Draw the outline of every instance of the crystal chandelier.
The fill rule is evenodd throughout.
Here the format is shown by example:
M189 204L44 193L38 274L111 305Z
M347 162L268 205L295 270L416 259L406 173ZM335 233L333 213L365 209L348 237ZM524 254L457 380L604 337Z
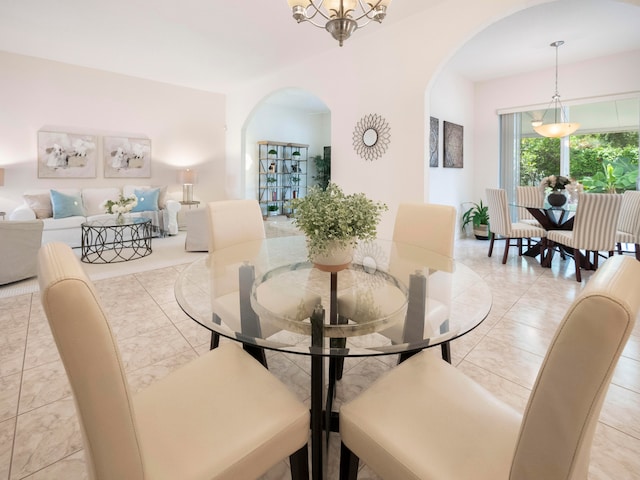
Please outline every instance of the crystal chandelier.
M549 45L556 48L555 80L555 92L550 103L541 120L532 121L532 126L537 133L545 137L550 137L557 138L564 137L573 133L580 127L580 123L568 122L564 109L560 101L560 96L558 92L558 49L565 41L555 41ZM553 105L554 111L554 123L550 123L544 124L544 117L549 109Z
M287 0L292 10L293 18L299 23L307 21L316 27L325 28L342 46L344 40L348 39L353 32L359 28L363 27L373 20L381 24L386 15L387 8L391 0ZM316 17L321 23L314 21Z

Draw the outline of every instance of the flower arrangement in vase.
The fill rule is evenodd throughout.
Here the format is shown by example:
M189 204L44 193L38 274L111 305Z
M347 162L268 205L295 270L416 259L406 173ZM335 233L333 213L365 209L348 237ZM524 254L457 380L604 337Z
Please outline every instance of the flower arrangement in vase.
M368 199L364 193L346 195L336 183L330 183L325 191L318 186L311 187L305 197L291 200L294 211L294 223L306 236L309 260L318 268L325 271L338 271L345 268L351 263L353 249L359 240L371 240L375 238L382 212L388 209L386 204Z
M136 195L131 195L126 197L120 194L119 199L115 201L110 199L103 202L102 206L107 214L116 214L117 218L116 221L121 224L124 220L124 214L129 213L138 203Z
M566 203L567 197L560 190L565 190L566 186L572 181L568 178L563 176L550 175L552 176L545 177L541 182L540 187L546 190L548 188L552 190L547 197L549 204L556 207L560 207Z

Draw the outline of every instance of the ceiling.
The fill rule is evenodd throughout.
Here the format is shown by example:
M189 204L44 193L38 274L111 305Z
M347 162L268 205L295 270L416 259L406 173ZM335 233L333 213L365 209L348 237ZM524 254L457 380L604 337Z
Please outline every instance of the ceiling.
M243 81L295 63L301 58L340 47L325 31L306 24L297 25L292 18L286 0L111 0L107 1L49 0L1 0L0 5L0 50L83 66L210 91L225 93ZM640 48L640 1L633 0L636 6L614 0L560 0L521 11L493 24L475 36L455 54L448 65L472 80L477 81L554 66L555 56L549 44L556 39L567 42L560 50L561 63L569 63ZM397 0L391 3L387 17L382 25L371 25L353 34L359 36L373 35L378 31L432 6L442 0ZM342 48L350 48L348 40Z

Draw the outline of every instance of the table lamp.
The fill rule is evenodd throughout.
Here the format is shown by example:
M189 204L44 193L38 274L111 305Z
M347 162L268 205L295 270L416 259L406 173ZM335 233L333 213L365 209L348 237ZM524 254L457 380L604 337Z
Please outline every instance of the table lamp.
M195 182L195 172L191 169L187 168L179 172L179 182L183 184L183 202L193 202L193 185Z

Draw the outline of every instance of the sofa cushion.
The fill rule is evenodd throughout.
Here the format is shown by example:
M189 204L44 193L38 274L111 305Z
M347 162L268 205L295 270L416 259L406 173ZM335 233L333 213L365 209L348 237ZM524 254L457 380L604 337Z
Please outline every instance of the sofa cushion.
M158 209L165 209L166 205L166 198L167 186L153 186L145 185L141 186L137 185L125 185L123 188L123 195L126 196L134 195L136 190L147 190L155 188L159 188L160 190L158 200Z
M104 203L108 200L117 201L120 195L120 188L116 187L104 187L100 188L82 188L82 197L84 209L87 216L97 215L105 213Z
M158 205L158 201L160 192L160 188L149 189L141 190L135 189L134 193L137 198L137 204L133 207L132 212L155 211L159 209Z
M51 218L53 215L51 200L49 191L48 193L32 194L27 194L23 195L23 197L28 206L33 210L37 219Z
M86 221L86 217L82 216L71 216L57 219L53 218L43 219L44 226L44 230L55 230L78 229L78 238L80 238L80 232L79 230L82 223Z
M52 189L51 191L51 200L53 212L53 218L56 219L64 218L74 216L85 216L81 195L66 194Z

